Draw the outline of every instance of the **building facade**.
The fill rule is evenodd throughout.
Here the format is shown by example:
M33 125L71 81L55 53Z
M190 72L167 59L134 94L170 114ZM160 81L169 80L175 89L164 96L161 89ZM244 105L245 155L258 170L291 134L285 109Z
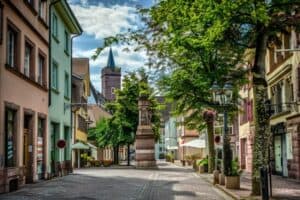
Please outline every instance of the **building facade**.
M238 132L239 160L241 169L242 169L248 172L252 172L252 157L254 137L254 129L253 106L253 94L252 79L252 75L250 71L247 76L249 81L249 82L240 89L239 93L241 100L241 104L239 108L240 112L239 111L238 123L239 123L238 127L239 131ZM251 69L251 64L246 64L245 67L247 69Z
M72 143L75 144L78 142L85 144L88 142L87 137L87 133L90 119L88 117L88 98L90 95L90 79L89 58L73 58L72 75L72 117L73 125L72 136L73 140ZM76 151L75 148L72 152L72 156L73 160L72 166L78 166L78 162L76 158L81 157L77 155L83 153L83 150ZM80 163L83 164L83 162Z
M300 34L296 32L292 27L286 31L288 32L277 34L281 41L281 44L271 44L266 56L267 70L268 94L272 104L273 112L274 112L270 119L271 129L271 149L270 147L272 170L273 174L281 175L285 177L290 177L300 179L300 171L299 132L299 94L300 62L300 53L292 50L300 47Z
M48 129L50 134L49 137L49 155L50 153L48 171L53 176L62 175L70 171L71 163L71 85L72 69L71 71L72 61L72 37L81 34L82 31L80 26L66 0L61 1L57 1L51 4L50 9L51 24L50 31L50 56L51 54L50 63L50 84L49 86L51 89L49 93L49 110ZM65 147L58 147L58 141L65 141Z
M0 193L16 190L21 184L34 182L40 179L47 178L48 153L47 149L48 137L47 125L48 115L48 61L49 55L48 50L49 46L48 19L48 7L49 1L21 1L17 0L5 1L0 1L0 107Z

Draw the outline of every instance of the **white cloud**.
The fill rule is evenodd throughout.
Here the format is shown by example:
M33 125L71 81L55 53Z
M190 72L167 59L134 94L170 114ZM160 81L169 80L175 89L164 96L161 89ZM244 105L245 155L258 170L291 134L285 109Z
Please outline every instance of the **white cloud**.
M102 39L109 36L113 36L119 33L125 32L129 29L136 29L139 25L140 21L138 16L136 13L136 8L132 7L116 5L112 7L104 7L101 3L97 6L91 6L71 5L72 8L82 27L85 32L91 35L94 35L96 39ZM84 0L81 1L84 2Z

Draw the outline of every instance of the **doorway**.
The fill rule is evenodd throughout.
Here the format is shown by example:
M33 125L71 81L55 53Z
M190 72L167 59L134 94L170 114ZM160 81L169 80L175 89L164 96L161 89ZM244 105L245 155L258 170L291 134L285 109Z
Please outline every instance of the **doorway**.
M33 127L33 116L29 114L24 114L23 133L24 137L23 150L23 163L25 167L26 184L27 183L32 183L33 181Z

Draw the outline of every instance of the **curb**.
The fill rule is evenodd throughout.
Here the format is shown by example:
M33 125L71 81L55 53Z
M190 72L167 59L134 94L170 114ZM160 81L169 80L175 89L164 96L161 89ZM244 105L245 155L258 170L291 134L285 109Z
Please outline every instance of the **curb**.
M196 175L212 185L214 187L220 190L225 193L225 194L229 196L235 200L241 200L241 198L233 193L225 189L221 186L218 184L213 184L213 181L204 176L202 176L199 174L195 172Z

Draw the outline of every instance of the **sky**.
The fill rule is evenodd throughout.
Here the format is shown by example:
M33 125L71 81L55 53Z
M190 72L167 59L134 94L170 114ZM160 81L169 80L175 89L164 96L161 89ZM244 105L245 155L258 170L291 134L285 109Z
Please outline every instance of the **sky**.
M83 34L81 36L74 39L73 48L73 57L86 57L91 58L94 53L96 48L101 46L105 37L113 36L119 33L125 33L129 29L133 30L139 28L142 24L136 11L136 7L150 7L153 3L154 0L68 0L69 3L83 30ZM134 71L141 67L145 67L147 57L145 52L124 51L124 47L132 50L135 47L122 45L113 45L112 48L116 65L121 68L123 76L128 72ZM96 89L101 92L101 69L106 66L109 48L106 48L95 61L90 59L90 74L91 80Z

